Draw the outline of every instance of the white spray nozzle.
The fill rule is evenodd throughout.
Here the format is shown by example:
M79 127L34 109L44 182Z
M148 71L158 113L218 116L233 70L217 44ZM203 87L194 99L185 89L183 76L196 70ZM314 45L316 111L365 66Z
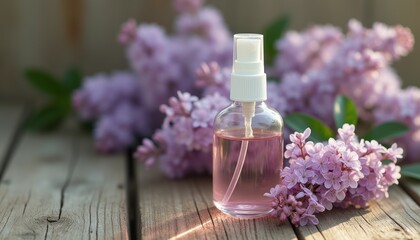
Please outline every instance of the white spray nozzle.
M235 101L246 102L264 101L267 99L266 88L266 75L264 72L263 39L263 35L259 34L235 34L234 37L233 68L231 78L230 98Z
M237 56L236 61L241 62L256 62L261 61L261 39L257 38L238 38L236 41L236 50Z

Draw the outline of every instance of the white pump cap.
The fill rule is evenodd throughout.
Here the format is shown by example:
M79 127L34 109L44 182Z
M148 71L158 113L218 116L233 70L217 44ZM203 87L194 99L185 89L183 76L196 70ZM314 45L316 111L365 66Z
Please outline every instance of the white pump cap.
M259 34L235 34L234 37L233 64L233 70L231 76L230 99L235 101L248 102L263 101L267 99L266 80L266 75L264 72L263 39L263 35Z

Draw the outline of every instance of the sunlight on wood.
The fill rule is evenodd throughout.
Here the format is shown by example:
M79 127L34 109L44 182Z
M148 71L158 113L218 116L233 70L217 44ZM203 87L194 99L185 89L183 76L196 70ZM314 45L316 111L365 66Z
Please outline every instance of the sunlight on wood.
M183 237L196 231L197 230L204 228L204 226L211 222L211 220L208 220L208 221L196 226L197 227L194 227L175 236L169 239L172 240L179 239Z

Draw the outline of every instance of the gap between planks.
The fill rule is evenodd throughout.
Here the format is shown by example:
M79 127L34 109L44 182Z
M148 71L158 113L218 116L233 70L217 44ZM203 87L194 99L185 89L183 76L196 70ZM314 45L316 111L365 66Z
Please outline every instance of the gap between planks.
M133 157L133 150L129 148L126 152L126 178L127 192L126 190L127 196L127 204L129 224L129 233L130 239L139 239L141 231L141 219L139 216L138 200L137 183L137 177L135 165L135 160Z

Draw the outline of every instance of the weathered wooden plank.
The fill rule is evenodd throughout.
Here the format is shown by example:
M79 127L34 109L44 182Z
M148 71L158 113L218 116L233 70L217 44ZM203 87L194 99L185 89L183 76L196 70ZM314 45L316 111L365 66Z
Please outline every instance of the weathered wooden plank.
M190 239L297 239L290 224L286 223L279 226L274 219L266 218L254 220L240 220L223 214L215 208L212 202L212 193L211 178L207 177L198 177L182 180L175 181L165 178L162 174L157 171L146 171L142 166L138 168L139 182L138 186L139 196L139 213L141 225L139 231L144 239L167 239L171 238Z
M420 180L418 180L411 178L407 178L403 177L400 181L401 187L406 191L408 195L410 195L417 204L420 205Z
M12 159L0 185L0 239L9 239L31 238L38 239L89 239L93 238L118 239L128 239L128 230L125 186L125 161L123 156L99 156L95 154L90 138L69 130L56 133L41 135L29 134L25 135Z
M0 106L0 163L6 160L5 158L8 151L12 143L13 137L16 133L18 129L18 126L23 114L23 108L21 105L1 103Z
M372 202L370 207L366 209L348 209L336 210L318 215L320 222L318 226L301 227L297 229L303 238L308 239L393 239L420 239L420 208L399 186L395 186L390 189L390 198L377 202Z

